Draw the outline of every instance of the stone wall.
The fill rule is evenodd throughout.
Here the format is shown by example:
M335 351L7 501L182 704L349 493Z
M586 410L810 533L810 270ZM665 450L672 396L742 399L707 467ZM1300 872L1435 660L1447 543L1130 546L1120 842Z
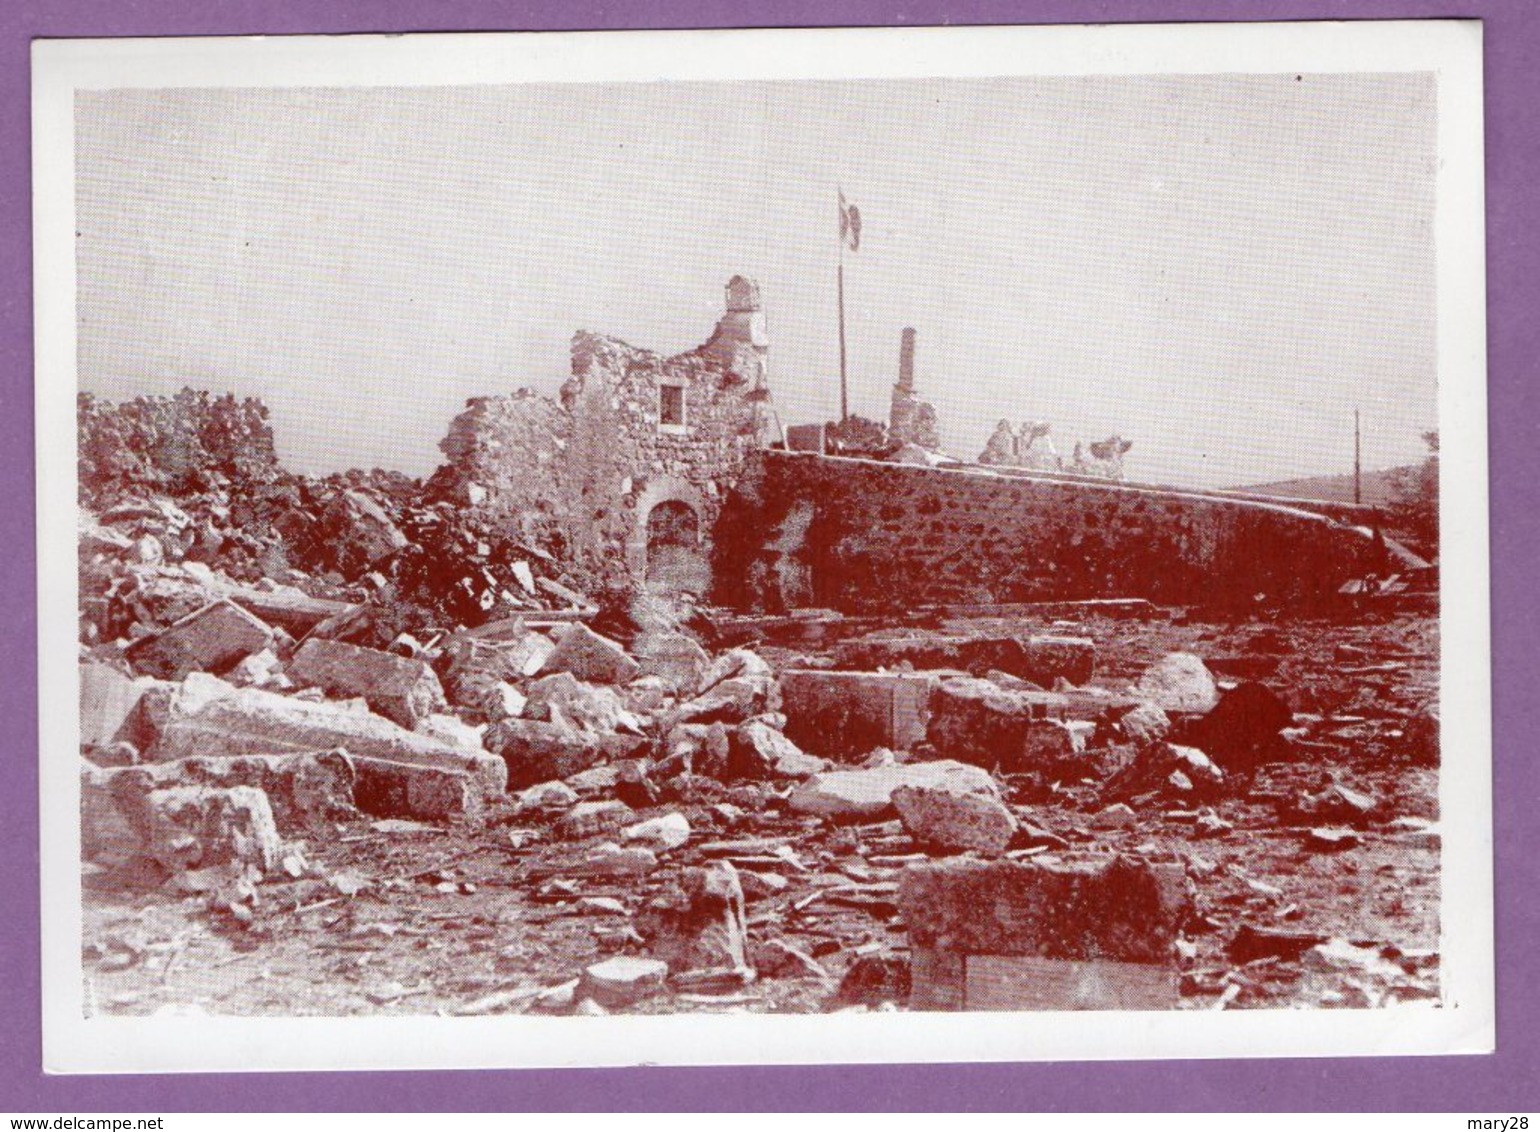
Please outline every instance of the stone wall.
M1251 605L1259 594L1272 601L1313 602L1334 594L1343 581L1382 567L1382 552L1368 533L1295 508L1108 483L1070 482L781 452L762 452L749 463L717 524L713 539L718 602L758 610L812 605L860 612L941 604L1140 597L1159 602Z

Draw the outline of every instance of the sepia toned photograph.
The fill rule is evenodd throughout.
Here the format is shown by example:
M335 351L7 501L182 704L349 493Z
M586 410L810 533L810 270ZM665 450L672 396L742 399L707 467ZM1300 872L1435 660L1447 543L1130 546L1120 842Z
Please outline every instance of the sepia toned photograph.
M693 1017L747 1036L790 1015L911 1032L960 1013L1031 1029L1042 1011L1104 1028L1109 1056L1156 1056L1118 1044L1129 1014L1187 1016L1287 1015L1296 1052L1365 1016L1411 1035L1490 1016L1479 973L1491 965L1485 626L1480 240L1480 32L1450 24L1357 26L1360 65L1321 28L1253 25L1232 66L1219 29L1188 29L1195 47L1116 70L1080 63L1070 28L1037 42L1028 30L468 37L510 68L456 71L455 36L380 43L378 75L276 65L282 46L219 47L181 40L191 78L97 46L58 44L57 64L59 224L39 223L39 274L59 299L39 316L39 456L58 553L42 628L64 681L45 748L45 812L64 824L54 866L80 893L54 937L75 973L60 993L69 1027L105 1020L504 1019L558 1035L577 1018ZM786 77L724 65L761 38L769 56L835 60ZM433 79L395 69L404 41L445 62Z

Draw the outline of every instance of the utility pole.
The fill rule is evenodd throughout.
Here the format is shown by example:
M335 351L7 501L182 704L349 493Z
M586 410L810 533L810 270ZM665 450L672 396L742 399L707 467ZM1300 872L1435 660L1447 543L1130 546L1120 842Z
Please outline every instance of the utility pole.
M1354 416L1354 504L1362 504L1361 434L1360 410L1355 407Z

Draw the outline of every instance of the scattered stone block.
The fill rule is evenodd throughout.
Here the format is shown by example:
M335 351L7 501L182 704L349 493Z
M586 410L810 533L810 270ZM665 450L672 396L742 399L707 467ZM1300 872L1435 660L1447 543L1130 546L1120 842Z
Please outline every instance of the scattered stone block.
M971 1011L1073 1011L1096 1010L1137 1011L1170 1010L1179 1006L1179 971L1167 965L1099 959L1083 960L1046 959L1034 956L996 955L969 955L962 958L964 969L961 999L956 1009Z
M616 799L607 801L581 802L573 806L556 822L552 832L557 837L572 840L578 840L597 836L613 834L634 821L636 815L634 809Z
M483 752L471 752L407 730L385 718L332 703L314 702L253 688L239 689L213 677L193 672L175 690L153 747L144 753L149 760L164 761L200 755L216 757L346 749L352 756L465 773L485 797L501 795L507 787L507 768L503 759ZM535 780L557 776L546 774Z
M1150 793L1170 795L1190 801L1200 801L1218 797L1225 790L1225 774L1202 751L1169 743L1158 743L1140 749L1129 764L1108 780L1103 791L1104 798L1124 800Z
M578 804L580 795L570 786L558 779L531 786L520 793L517 798L517 807L518 811L539 810L550 810L554 811L567 810Z
M299 685L321 687L328 696L345 697L362 696L373 711L409 730L414 730L430 715L447 709L448 705L437 676L426 662L332 640L312 639L301 646L288 667L288 674Z
M974 851L996 857L1005 851L1017 829L1017 820L998 798L978 792L958 792L936 788L901 786L893 791L892 798L904 828L917 843L924 847L949 852Z
M412 764L372 758L354 757L352 761L355 768L354 800L360 811L373 815L433 821L478 817L486 800L485 788L464 772L444 767Z
M643 723L632 714L619 694L611 687L585 684L568 672L560 672L541 678L531 685L522 712L523 717L538 721L568 721L586 730L601 733L627 732L633 734L641 734Z
M668 964L655 959L626 956L617 956L592 965L584 969L577 993L607 1008L624 1007L659 993L664 989L668 973Z
M902 786L929 787L964 792L977 792L998 798L998 788L992 777L979 767L949 760L831 772L814 775L797 786L786 800L792 811L833 819L848 819L890 816L894 812L893 792Z
M279 755L251 755L220 758L195 756L171 762L148 764L102 772L95 781L119 799L119 808L132 809L140 805L139 799L155 790L188 787L227 789L239 786L260 790L266 797L280 832L301 833L330 826L332 822L356 817L355 792L357 774L356 763L345 751L336 751Z
M1357 847L1361 841L1360 835L1355 831L1348 829L1324 827L1310 829L1305 838L1305 847L1322 852L1337 852Z
M973 955L1030 955L1060 959L1106 959L1146 963L1169 963L1178 929L1192 907L1192 895L1181 865L1154 864L1128 857L1091 854L983 862L964 857L911 865L900 876L899 905L912 946Z
M591 875L631 878L644 876L656 870L659 863L655 854L647 848L636 846L622 847L609 842L596 847L584 860L580 870Z
M751 720L737 727L730 737L727 770L728 777L761 780L773 778L802 779L829 769L827 761L806 754L784 734L763 721Z
M1142 746L1162 741L1171 733L1172 723L1164 710L1154 703L1141 703L1122 714L1118 721L1123 733L1130 742Z
M551 779L568 779L580 772L612 760L630 757L646 745L646 741L638 736L604 735L579 730L566 724L510 718L490 727L483 738L486 748L500 758L506 766L507 785L515 790Z
M837 1002L847 1005L862 1005L877 1007L884 1004L905 1005L910 999L912 976L910 959L906 956L888 952L859 956L845 972L835 997Z
M640 674L639 665L619 644L594 632L580 621L569 626L544 664L544 672L569 672L578 679L589 683L619 685L626 684Z
M1377 800L1372 796L1334 783L1318 793L1301 797L1296 807L1299 816L1309 819L1353 826L1361 826L1367 823L1377 806Z
M140 832L118 806L114 786L114 772L83 761L80 769L82 859L88 861L108 859L122 861L137 854L142 842Z
M1008 774L1058 772L1065 763L1074 764L1084 747L1072 728L1060 721L1046 718L1046 708L1033 693L1005 690L984 679L960 678L943 682L932 697L928 738L938 755L999 770Z
M1408 720L1403 729L1403 739L1407 752L1413 760L1425 765L1436 765L1440 758L1441 721L1439 707L1435 704L1423 707Z
M1325 936L1315 933L1241 923L1227 947L1229 958L1235 963L1244 964L1265 958L1296 960L1307 950L1325 941Z
M995 669L1021 678L1046 688L1061 678L1077 685L1088 682L1094 670L1095 646L1091 639L1079 637L1041 636L1023 637L1012 636L974 637L926 635L906 637L877 637L848 642L835 651L835 659L840 668L852 669L893 668L906 663L916 670L955 669L978 675Z
M827 969L809 954L782 939L770 939L755 946L753 958L754 966L761 977L782 978L810 977L828 980L831 976Z
M1185 730L1184 741L1203 750L1226 770L1245 772L1277 755L1282 747L1281 732L1293 723L1293 712L1275 692L1260 683L1246 682L1223 694L1215 708Z
M139 833L142 852L173 873L227 864L250 865L267 874L279 868L284 850L266 794L256 788L241 786L226 788L188 786L155 790L143 795L120 798L119 803L129 821Z
M712 665L710 656L695 640L683 634L653 631L640 634L633 643L633 651L642 677L659 677L676 696L692 697L704 686Z
M912 952L912 1010L1003 1010L1172 1009L1178 1004L1179 985L1174 956L1178 928L1192 908L1192 895L1182 867L1100 855L1077 858L1046 857L989 863L963 858L910 866L901 876L899 906L907 926Z
M728 862L717 862L703 868L687 868L682 872L678 889L656 897L637 915L637 931L648 942L650 951L668 963L669 969L677 974L705 970L741 973L750 971L747 955L747 934L744 896L736 869Z
M919 674L897 674L802 669L785 671L780 680L781 703L787 717L787 737L801 747L837 759L851 761L878 747L909 751L925 739L932 695L939 682L934 676Z
M142 697L155 682L147 678L134 679L107 665L99 663L89 663L79 666L80 685L79 706L82 749L112 744L121 739L129 738L133 729L127 726Z
M1134 689L1136 695L1168 712L1202 714L1213 710L1219 702L1219 690L1212 675L1199 656L1187 653L1173 653L1167 655L1144 671Z
M379 504L362 492L350 489L338 493L324 513L323 522L338 549L336 557L339 569L349 576L357 576L384 559L409 545L409 541Z
M691 827L687 817L683 813L671 812L622 829L622 836L625 841L637 842L656 851L666 851L676 849L687 843L691 835Z
M178 680L193 672L224 673L245 657L269 647L273 642L273 629L234 603L221 598L176 621L158 633L136 640L123 653L137 671L163 679Z
M704 690L694 698L677 706L660 721L665 732L683 723L709 724L717 722L735 724L779 710L781 701L779 686L769 666L756 654L744 649L732 649L718 657L706 677Z

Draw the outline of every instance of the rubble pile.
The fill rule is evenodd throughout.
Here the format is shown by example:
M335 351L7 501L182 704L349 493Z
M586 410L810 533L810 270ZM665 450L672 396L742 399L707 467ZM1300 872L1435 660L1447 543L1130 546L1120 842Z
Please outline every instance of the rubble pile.
M318 479L289 474L277 462L261 403L186 391L174 398L141 398L115 406L84 395L80 407L82 486L80 528L82 605L92 643L160 627L193 611L210 595L223 595L294 634L360 604L370 608L348 628L371 643L387 644L398 632L473 626L515 615L570 614L590 608L544 547L510 537L492 519L446 495L442 477L428 485L391 471L351 472Z
M1421 770L1437 737L1430 651L1412 621L1391 661L1372 627L1300 632L1183 626L1163 616L1039 623L980 618L825 640L811 650L759 643L715 650L676 626L609 637L583 620L508 620L391 637L357 628L371 606L275 580L242 581L195 559L149 561L135 548L173 528L165 503L100 513L81 527L82 559L109 590L87 597L81 644L82 808L85 857L98 890L138 892L137 931L171 913L200 946L275 956L291 947L345 958L302 977L310 1009L573 1012L682 1010L1070 1009L1379 1004L1437 997L1436 813L1430 799L1387 786ZM1351 908L1296 893L1289 871L1311 884L1402 882L1412 928L1388 913L1373 922L1405 934L1378 937ZM92 978L105 986L146 966L154 939L99 946ZM372 533L350 543L398 556L387 524L346 496L336 508ZM120 992L107 1009L150 1008L171 982ZM217 1009L293 1009L293 999L241 996Z

